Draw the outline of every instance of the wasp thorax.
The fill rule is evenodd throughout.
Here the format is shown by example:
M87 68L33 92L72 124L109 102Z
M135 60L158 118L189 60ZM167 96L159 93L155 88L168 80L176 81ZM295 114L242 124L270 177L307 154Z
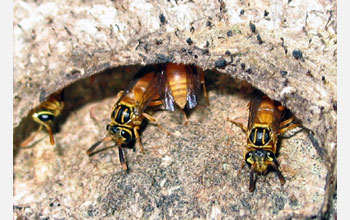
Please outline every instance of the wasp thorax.
M261 127L256 127L251 130L249 137L250 142L255 145L258 146L263 146L270 142L271 137L270 133L271 133L270 129Z
M129 122L131 118L131 111L130 107L122 105L120 105L112 112L111 117L113 119L118 123L123 124Z

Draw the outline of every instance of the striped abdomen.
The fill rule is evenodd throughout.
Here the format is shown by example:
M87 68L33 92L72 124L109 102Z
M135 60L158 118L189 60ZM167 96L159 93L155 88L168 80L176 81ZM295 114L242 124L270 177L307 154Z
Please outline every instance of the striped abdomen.
M188 87L187 74L186 65L167 64L166 70L167 74L167 76L171 91L174 98L175 103L182 109L184 108L187 102Z

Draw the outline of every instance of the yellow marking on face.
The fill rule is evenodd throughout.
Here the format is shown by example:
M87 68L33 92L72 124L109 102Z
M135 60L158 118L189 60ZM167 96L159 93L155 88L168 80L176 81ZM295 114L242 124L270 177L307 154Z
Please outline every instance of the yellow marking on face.
M268 161L272 162L273 160L273 158L272 157L268 155L267 157Z
M251 163L249 164L254 164L254 159L253 161L252 156L250 156L247 160L247 162Z

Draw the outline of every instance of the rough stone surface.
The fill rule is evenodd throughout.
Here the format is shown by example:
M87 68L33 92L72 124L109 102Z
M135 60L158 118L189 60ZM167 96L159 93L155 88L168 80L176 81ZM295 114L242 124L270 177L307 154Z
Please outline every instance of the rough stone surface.
M43 218L47 216L58 219L94 218L118 216L122 219L129 218L231 218L235 216L243 218L256 217L275 219L326 217L336 216L333 199L336 191L337 144L336 137L337 108L336 79L337 45L336 2L314 0L306 2L298 1L169 1L94 1L68 2L14 1L14 93L13 97L14 155L14 212L17 216ZM212 87L210 92L211 106L193 110L188 127L182 125L181 114L155 111L155 116L176 136L166 137L156 126L148 125L142 134L142 139L147 150L146 156L128 149L126 155L132 171L128 174L121 171L115 151L107 150L88 158L84 152L89 146L104 135L104 127L108 120L114 95L125 86L137 67L128 65L142 65L167 61L196 64L204 69L214 69L245 81L287 106L303 124L305 129L289 139L282 140L282 147L278 159L281 163L281 169L287 178L287 183L281 188L273 173L258 178L256 191L252 194L247 191L248 175L244 171L240 176L236 174L240 164L244 138L240 130L225 121L226 117L246 117L247 113L245 106L248 100L249 93L242 90L235 92L242 83L227 84L226 76L208 72L207 76L217 79L208 82ZM30 149L18 149L18 144L36 127L27 115L30 109L36 106L53 92L65 87L66 105L55 134L58 144L54 147L50 146L46 136ZM97 124L89 117L89 109L96 105ZM111 68L119 73L114 81L108 79L116 76L110 73L97 74ZM126 65L128 68L113 68ZM96 74L95 79L87 77Z

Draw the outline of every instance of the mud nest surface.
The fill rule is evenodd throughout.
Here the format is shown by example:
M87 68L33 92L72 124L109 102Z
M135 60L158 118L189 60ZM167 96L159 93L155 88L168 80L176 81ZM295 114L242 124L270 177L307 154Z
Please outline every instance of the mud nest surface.
M219 1L187 2L167 1L161 2L125 1L116 3L112 1L59 3L54 1L46 2L34 2L14 1L14 126L14 214L19 219L89 219L140 219L229 219L233 218L286 219L333 218L336 214L336 101L336 3L317 1L305 4L292 1L270 3L266 1ZM109 120L116 93L127 86L134 74L144 65L166 62L192 63L206 70L206 82L209 92L210 105L201 104L190 113L188 126L184 126L182 112L169 112L158 109L148 109L158 122L169 130L172 135L168 136L157 127L149 123L144 125L141 136L147 154L131 148L124 151L131 171L123 172L118 160L118 152L111 146L91 157L86 156L86 150L95 142L105 136L105 127ZM286 184L281 187L274 172L259 176L253 193L248 192L249 172L246 167L238 176L245 138L241 130L227 121L227 117L240 120L245 124L248 116L247 105L254 87L288 107L303 125L303 130L293 130L282 138L278 158L280 168L286 179ZM63 88L65 106L54 127L56 146L51 146L45 130L38 134L34 146L20 149L19 143L35 131L37 127L28 114L31 109L37 106L51 94Z

